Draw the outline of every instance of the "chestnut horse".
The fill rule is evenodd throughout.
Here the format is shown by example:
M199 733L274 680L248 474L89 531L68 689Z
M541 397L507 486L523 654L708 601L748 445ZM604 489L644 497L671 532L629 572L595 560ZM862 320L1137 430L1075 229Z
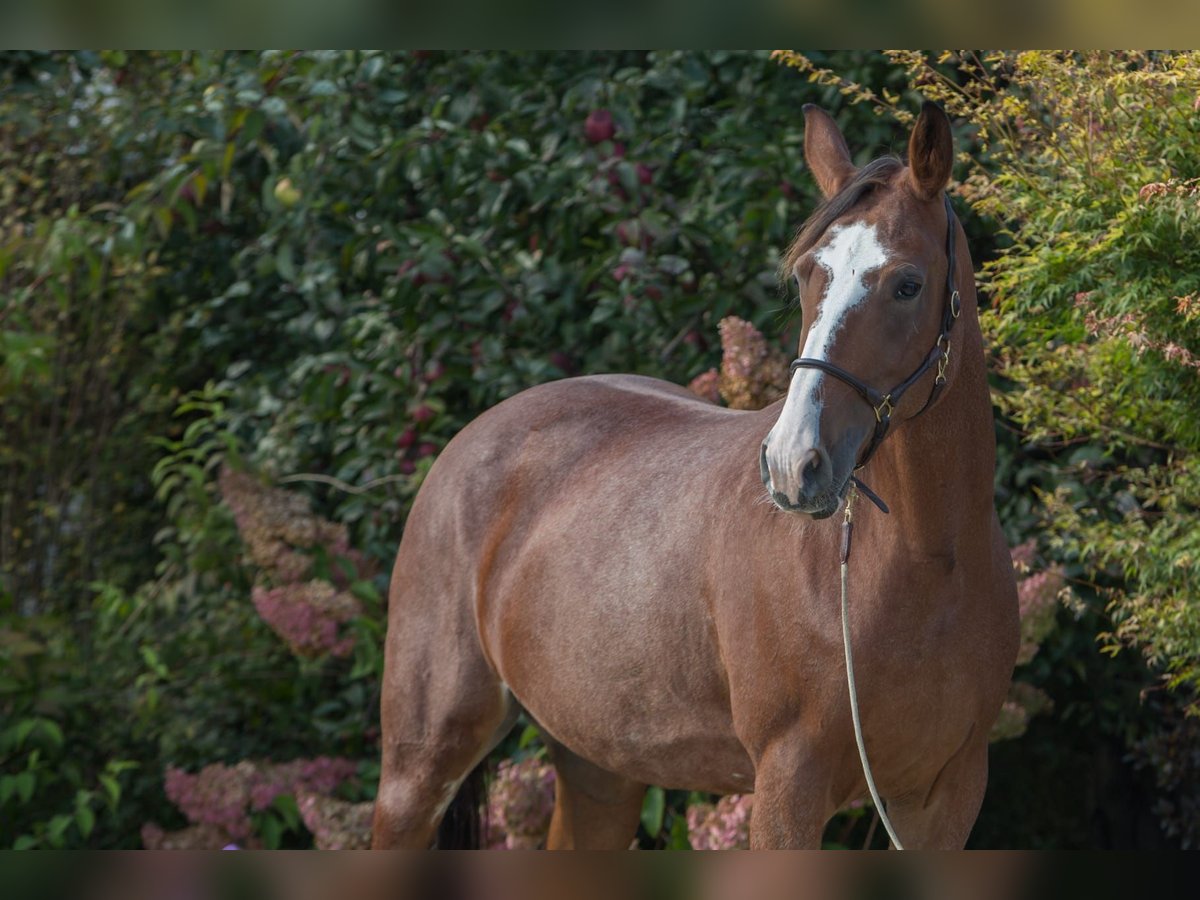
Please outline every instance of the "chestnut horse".
M374 846L430 847L459 790L524 710L544 734L558 776L549 848L627 848L636 832L645 786L753 794L752 847L819 847L827 819L865 792L844 677L838 578L840 522L828 519L843 503L856 467L891 507L890 515L863 502L857 509L849 608L864 736L877 783L899 835L912 847L962 848L977 815L986 784L988 735L1008 689L1017 650L1017 606L1011 559L993 506L994 434L972 268L964 233L943 196L954 160L950 124L941 109L926 103L910 137L907 165L887 158L857 170L831 116L806 106L804 155L825 198L785 256L784 273L798 281L804 326L786 400L756 412L719 408L670 383L638 376L587 376L535 386L473 420L446 448L429 473L408 520L392 576L382 700L382 769L373 829Z

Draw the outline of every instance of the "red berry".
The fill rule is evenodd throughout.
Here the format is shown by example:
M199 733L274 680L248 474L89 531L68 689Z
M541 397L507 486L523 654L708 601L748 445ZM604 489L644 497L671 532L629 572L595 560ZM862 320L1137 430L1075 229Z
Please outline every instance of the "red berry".
M611 112L601 108L590 113L585 122L584 129L587 140L594 144L613 139L615 132L615 127Z
M416 456L419 458L423 458L435 455L439 449L435 444L426 442L419 445L416 450Z
M424 423L433 419L435 415L435 411L428 405L422 405L412 412L412 416L413 420L420 423Z
M648 185L652 183L653 177L653 171L650 167L643 163L639 163L636 167L637 175L640 183L644 185Z
M621 222L617 225L616 232L617 239L623 244L627 246L636 246L639 242L641 236L639 223L636 219L632 219Z
M417 434L415 428L409 427L400 434L396 441L396 447L403 449L412 446L416 440Z
M408 459L400 460L398 467L400 473L406 475L410 475L414 473L416 468L415 461Z

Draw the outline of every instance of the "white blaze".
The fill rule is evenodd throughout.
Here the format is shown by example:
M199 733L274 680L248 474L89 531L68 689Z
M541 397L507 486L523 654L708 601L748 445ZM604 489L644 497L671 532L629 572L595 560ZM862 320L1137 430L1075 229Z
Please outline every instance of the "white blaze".
M849 313L867 299L869 291L867 276L887 262L889 257L880 241L876 227L872 224L857 222L831 228L825 243L815 254L815 259L828 273L826 288L800 356L829 362L828 355ZM819 444L819 423L823 405L821 391L826 375L816 368L799 368L793 375L784 408L768 439L768 458L779 465L772 465L772 471L787 473L787 482L799 476L793 470L803 453ZM795 496L795 484L774 484L774 488Z

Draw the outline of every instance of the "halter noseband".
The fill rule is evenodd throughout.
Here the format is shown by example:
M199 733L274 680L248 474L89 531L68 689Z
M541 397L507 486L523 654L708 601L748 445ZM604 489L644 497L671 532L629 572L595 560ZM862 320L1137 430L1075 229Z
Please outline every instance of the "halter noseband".
M923 414L940 394L946 383L946 372L951 346L949 334L961 311L961 297L954 285L956 263L954 226L956 219L948 196L944 195L947 219L946 254L948 263L946 281L946 300L940 332L935 343L923 361L909 376L887 392L879 392L842 368L823 360L801 357L791 362L790 375L800 368L814 368L833 376L849 386L872 407L877 422L868 447L854 466L856 471L866 465L888 433L892 415L905 393L931 369L936 366L937 372L930 394L924 405L912 418ZM852 480L884 513L888 512L886 505L878 497L856 478L852 476Z

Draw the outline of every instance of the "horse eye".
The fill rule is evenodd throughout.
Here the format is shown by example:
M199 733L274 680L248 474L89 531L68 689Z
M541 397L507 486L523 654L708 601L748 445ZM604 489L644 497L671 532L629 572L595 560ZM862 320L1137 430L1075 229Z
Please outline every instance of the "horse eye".
M905 280L897 289L895 295L897 299L910 300L917 296L922 286L920 282L912 280Z

